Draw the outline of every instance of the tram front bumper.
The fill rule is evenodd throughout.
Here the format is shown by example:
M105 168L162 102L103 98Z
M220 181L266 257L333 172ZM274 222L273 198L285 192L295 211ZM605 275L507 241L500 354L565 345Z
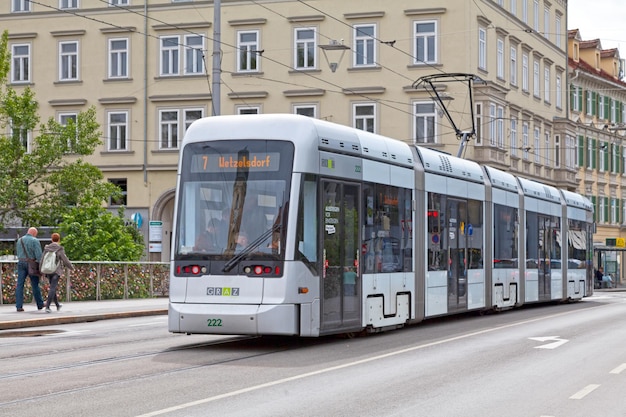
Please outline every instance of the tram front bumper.
M168 313L168 328L171 333L187 333L237 335L299 335L299 316L297 306L292 304L278 305L248 305L226 304L204 304L174 303L170 302Z

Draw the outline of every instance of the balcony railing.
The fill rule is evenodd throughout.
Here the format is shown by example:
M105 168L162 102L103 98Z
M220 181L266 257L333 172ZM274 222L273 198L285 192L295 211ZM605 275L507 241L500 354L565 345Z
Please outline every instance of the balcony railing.
M60 301L88 301L122 299L165 297L169 296L169 276L170 264L159 262L85 262L78 261L73 262L74 270L66 270L59 280L57 294ZM1 270L0 289L1 293L0 304L15 304L15 289L17 282L17 261L1 261L0 266ZM32 298L32 290L28 276L25 281L24 294L24 302L28 303ZM47 294L49 285L48 279L41 277L40 286L44 300Z

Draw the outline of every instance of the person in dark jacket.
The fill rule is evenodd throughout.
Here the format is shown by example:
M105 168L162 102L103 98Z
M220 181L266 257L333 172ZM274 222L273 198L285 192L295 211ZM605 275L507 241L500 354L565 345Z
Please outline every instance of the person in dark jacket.
M49 290L45 306L46 313L51 313L50 306L53 301L54 301L58 312L62 306L58 301L57 294L57 288L59 279L63 271L64 266L72 270L74 269L72 264L66 255L64 249L60 244L60 235L57 233L52 233L51 238L52 242L44 247L43 253L40 261L43 262L43 258L47 252L56 252L58 265L56 271L51 274L47 274L50 284Z
M29 277L32 289L33 297L39 310L42 310L44 304L40 288L40 277L37 275L30 275L28 268L28 259L39 260L42 254L41 245L37 238L38 230L34 227L30 227L26 234L17 240L16 245L16 254L18 258L17 269L18 276L16 290L16 308L18 312L23 312L24 290L25 281L27 276Z

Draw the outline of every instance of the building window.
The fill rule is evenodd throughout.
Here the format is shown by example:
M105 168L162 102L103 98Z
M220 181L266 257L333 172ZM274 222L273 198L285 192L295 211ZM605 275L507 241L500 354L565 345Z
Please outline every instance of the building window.
M10 121L10 136L15 140L19 142L25 148L27 153L31 153L31 142L30 137L31 135L29 130L23 127L14 127L12 121Z
M512 46L510 49L510 84L514 86L517 86L517 54L517 50L516 46Z
M480 27L478 33L478 65L479 69L487 70L487 43L486 45L487 39L487 32L485 28Z
M314 28L297 28L295 31L295 69L316 69L316 33Z
M545 130L544 135L544 165L548 166L552 165L551 157L550 152L551 147L550 140L550 132Z
M538 98L540 98L540 66L538 61L534 59L533 66L533 95Z
M533 28L535 32L539 32L539 0L534 0L533 3Z
M490 145L492 146L496 146L496 105L492 103L489 106L489 125L490 141Z
M618 104L617 100L613 99L611 99L611 120L609 120L613 123L617 123L618 121Z
M203 109L167 109L165 110L159 110L159 136L160 138L159 145L160 150L178 149L181 139L192 122L203 117ZM184 119L184 124L179 123Z
M110 7L111 6L126 6L130 5L130 0L109 0Z
M414 64L435 63L437 62L437 55L436 50L437 46L436 41L437 37L436 30L436 21L428 21L424 22L414 22L414 35L415 39L414 50L415 52L414 57Z
M555 82L556 86L556 95L555 100L557 109L561 109L562 107L562 87L561 76L557 74Z
M294 114L296 114L301 115L313 118L317 118L317 106L315 105L295 105L293 106Z
M162 76L179 75L179 36L168 36L160 38L161 49L160 53L161 61L160 67Z
M185 75L189 75L204 74L204 37L199 35L186 35L184 38L184 46L185 50L184 57L185 61L184 72Z
M513 117L512 117L510 121L510 142L511 156L517 156L517 149L518 145L517 140L517 119Z
M546 39L550 39L550 9L546 6L543 10L543 35Z
M127 78L129 74L128 67L128 59L129 55L128 44L128 39L109 39L109 78Z
M237 107L237 114L240 115L251 115L260 114L260 107L256 106L239 106L241 107Z
M528 1L530 0L522 0L522 21L527 24L528 24Z
M529 58L527 54L523 54L522 59L522 91L527 92L529 91Z
M582 109L582 87L577 86L573 86L571 87L572 97L571 107L572 111L575 111L580 112Z
M107 116L108 118L107 122L109 135L108 140L108 151L114 151L127 150L128 126L128 111L122 111L120 112L108 112Z
M376 108L374 103L358 103L353 105L353 127L362 130L372 133L376 133L376 128L375 124L376 116L375 112Z
M534 131L534 162L539 164L540 160L540 128L535 126Z
M528 161L529 157L529 153L530 149L529 144L529 127L528 122L523 122L522 136L523 146L523 159Z
M546 103L550 103L551 102L550 91L551 90L550 85L550 68L546 65L544 68L544 99Z
M31 10L31 4L29 0L12 0L12 12L30 12Z
M354 25L354 59L353 66L372 66L376 64L375 48L376 26L372 24L367 25Z
M496 134L497 144L498 148L503 149L504 147L504 109L502 106L498 106L497 110L496 129Z
M237 66L238 72L247 72L258 71L258 51L260 50L259 43L259 31L240 31L237 35L237 46L238 50L237 61Z
M555 29L556 45L559 49L562 45L561 32L561 17L558 15L556 15L555 20Z
M121 193L119 197L114 199L112 198L109 199L109 206L127 206L127 193L128 189L127 184L127 178L122 179L110 179L107 181L115 185L120 189Z
M589 117L595 114L594 110L595 106L594 106L596 98L596 93L591 91L586 90L586 113ZM599 110L602 118L604 118L604 111L605 101L603 96L600 100Z
M559 135L555 135L555 162L555 167L558 168L560 167L560 137Z
M497 45L496 74L499 79L504 79L504 43L503 39L497 39Z
M59 113L58 118L59 124L65 127L69 124L73 124L75 128L75 134L73 138L68 138L68 148L71 152L73 150L76 144L78 136L77 113Z
M11 73L11 83L23 83L30 82L30 44L16 44L11 47L12 66Z
M78 41L71 41L69 42L60 42L59 45L60 52L59 69L59 81L71 81L78 80L79 76L78 69L79 65L78 62L79 58L78 51Z
M75 9L79 8L79 0L60 0L59 8L62 9Z
M510 13L515 16L517 16L517 0L510 0Z
M436 110L434 102L420 102L414 103L414 143L436 143Z

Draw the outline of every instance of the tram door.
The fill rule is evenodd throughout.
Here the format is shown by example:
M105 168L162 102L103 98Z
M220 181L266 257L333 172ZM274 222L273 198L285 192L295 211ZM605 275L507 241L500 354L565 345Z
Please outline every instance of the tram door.
M321 234L323 242L320 246L323 252L321 257L323 264L321 269L322 273L321 331L361 327L361 321L360 288L361 284L359 268L358 269L360 242L359 238L360 200L361 190L358 184L333 181L322 181L321 225L323 229Z
M465 236L465 226L469 224L467 217L467 201L448 198L447 203L448 225L447 235L448 243L448 311L462 310L467 308L467 248Z
M551 258L552 234L551 221L550 217L538 215L538 233L539 237L538 248L538 296L540 301L546 301L551 299Z

